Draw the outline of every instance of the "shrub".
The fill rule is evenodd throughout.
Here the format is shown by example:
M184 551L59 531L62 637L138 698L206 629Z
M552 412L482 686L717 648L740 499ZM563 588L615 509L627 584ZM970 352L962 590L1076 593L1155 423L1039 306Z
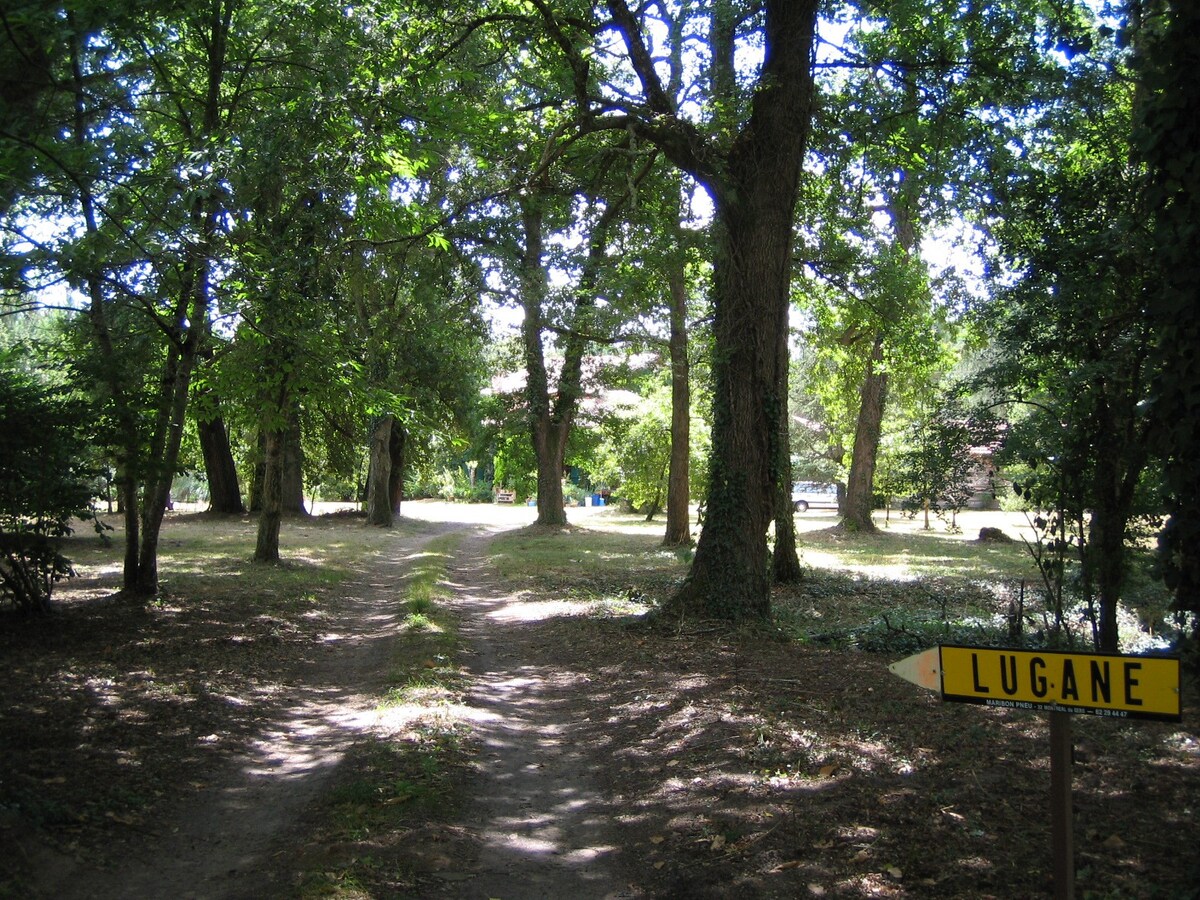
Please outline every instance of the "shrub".
M82 406L40 385L25 375L13 370L0 357L0 600L29 615L48 612L53 584L72 573L70 563L59 551L59 540L70 533L73 518L96 519L91 503L93 473L86 468L86 444L82 433L87 414Z

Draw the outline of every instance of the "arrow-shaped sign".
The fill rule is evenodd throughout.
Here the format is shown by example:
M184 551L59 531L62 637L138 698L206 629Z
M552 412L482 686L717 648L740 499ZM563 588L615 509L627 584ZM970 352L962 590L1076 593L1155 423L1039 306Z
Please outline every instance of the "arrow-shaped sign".
M939 693L943 700L1017 709L1071 712L1118 718L1140 718L1179 722L1181 713L1180 682L1180 660L1176 657L1145 656L939 645L889 665L890 672L916 685Z
M890 672L918 686L938 692L944 700L982 704L1013 709L1044 709L1050 713L1051 758L1050 763L1052 833L1055 865L1055 895L1060 900L1073 899L1075 878L1071 781L1072 743L1069 713L1085 712L1103 716L1179 721L1181 710L1179 658L1056 652L939 645L889 665Z
M940 653L940 647L935 646L922 652L889 665L889 670L894 674L909 682L926 689L941 692L942 688Z

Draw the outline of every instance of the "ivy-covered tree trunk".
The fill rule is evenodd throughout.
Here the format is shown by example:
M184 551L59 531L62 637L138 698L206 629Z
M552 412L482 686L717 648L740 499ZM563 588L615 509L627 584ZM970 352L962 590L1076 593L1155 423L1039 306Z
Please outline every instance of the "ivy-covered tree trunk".
M690 362L688 356L687 291L684 273L681 266L669 272L668 280L670 307L669 351L671 370L671 446L668 477L666 531L663 546L689 546L692 542L690 527Z
M238 514L246 512L241 495L238 475L225 423L219 412L215 412L197 421L197 429L204 462L209 494L209 511L222 514Z
M763 618L769 615L771 578L767 534L774 515L782 415L786 406L779 392L785 360L778 330L785 325L790 296L794 218L800 175L812 117L812 62L817 4L814 0L771 0L764 4L766 56L749 115L721 164L710 171L703 161L689 156L684 147L664 146L664 151L686 166L689 157L714 196L716 245L713 274L714 336L713 381L713 431L706 519L689 576L672 602L690 614L728 619Z
M772 571L775 582L782 584L795 584L803 581L803 572L798 555L794 511L791 500L792 473L788 408L788 327L786 320L780 329L781 352L784 362L780 370L779 396L783 405L783 413L779 418L778 464L779 470L776 487L775 510L775 543L772 558Z
M256 547L253 558L255 562L274 564L280 561L279 541L282 517L282 457L284 436L283 431L277 428L265 429L264 438L264 462L261 500L262 504L257 532Z
M790 228L770 227L792 213L790 202L762 194L747 196L742 208L718 210L725 232L714 274L718 299L714 324L716 355L714 360L713 435L705 526L701 533L691 571L676 600L695 615L728 619L765 618L770 610L770 566L767 531L774 517L780 419L784 406L778 392L780 365L777 331L780 305L787 303L787 267L790 263Z
M302 435L298 403L292 402L287 412L286 426L283 434L281 484L282 508L285 515L307 515L308 511L305 505L303 473L304 457L302 443Z
M881 371L883 360L883 335L877 335L868 363L860 398L860 404L844 503L842 507L842 525L850 530L868 532L876 531L872 516L874 475L881 435L883 414L886 403L888 380L887 371Z

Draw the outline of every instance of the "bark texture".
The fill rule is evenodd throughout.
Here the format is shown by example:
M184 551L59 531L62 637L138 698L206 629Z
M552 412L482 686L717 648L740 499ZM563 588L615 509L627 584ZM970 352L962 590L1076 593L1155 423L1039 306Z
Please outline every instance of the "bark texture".
M380 527L392 527L400 512L402 497L405 434L396 417L390 414L382 417L373 430L370 440L367 500L367 524Z
M241 495L238 476L224 420L218 412L197 423L198 435L203 457L209 492L209 511L224 514L238 514L246 512Z
M670 320L669 351L672 380L671 447L668 476L667 516L664 546L687 546L692 543L689 508L690 494L690 362L688 356L687 290L684 272L681 266L669 274Z
M282 517L282 447L284 440L284 432L278 429L268 429L264 435L264 459L261 501L262 505L257 533L254 561L262 563L278 563L280 559L279 540Z
M710 157L696 155L693 147L663 147L679 165L695 173L714 195L717 250L714 265L714 360L713 435L706 519L689 576L673 602L689 614L729 619L760 618L769 615L771 578L767 531L774 518L781 427L785 404L779 387L786 379L779 332L785 322L789 299L793 225L800 173L812 118L812 58L817 4L811 0L778 0L764 3L766 54L748 120L721 161L710 167Z
M860 405L845 498L842 508L842 525L854 531L871 532L876 530L872 516L874 475L881 436L883 415L886 404L888 385L888 375L883 369L883 334L876 337L868 362L860 397Z
M556 417L552 404L543 347L544 305L547 293L547 278L543 263L543 211L541 207L547 187L543 182L541 191L525 200L522 211L524 243L520 267L520 275L524 315L522 334L526 376L526 400L534 452L537 463L537 525L560 526L566 524L561 478L566 431L561 415ZM559 384L559 391L563 391L566 374L565 365Z
M786 320L780 328L781 352L784 363L780 369L780 383L778 389L783 409L779 421L778 463L779 471L776 488L775 523L775 542L772 558L772 575L777 584L795 584L803 581L803 572L798 555L794 513L791 498L792 475L788 405L788 329Z
M303 473L304 457L302 443L302 434L299 407L294 403L288 408L286 426L282 435L281 458L281 500L282 510L285 515L307 515L308 511L305 505Z

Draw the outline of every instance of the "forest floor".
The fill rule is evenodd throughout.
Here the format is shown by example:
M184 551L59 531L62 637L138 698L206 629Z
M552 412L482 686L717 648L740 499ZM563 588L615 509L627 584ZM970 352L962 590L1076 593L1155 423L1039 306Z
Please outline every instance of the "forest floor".
M342 514L288 523L287 565L266 572L243 561L253 544L253 522L173 513L164 534L164 595L150 606L112 599L120 552L81 536L72 550L81 576L59 588L58 612L49 622L0 621L4 679L0 715L0 898L375 898L1038 897L1052 894L1048 726L1041 714L946 703L889 673L887 665L906 653L873 652L871 640L830 640L855 633L863 605L894 611L885 630L903 637L906 610L1001 602L972 578L883 579L816 566L842 539L823 529L804 536L810 569L805 585L776 591L777 623L740 630L698 622L647 624L645 603L665 596L687 567L608 510L581 510L565 534L539 533L526 509L408 504L400 528L384 533ZM1076 883L1081 897L1180 898L1200 896L1200 703L1189 675L1181 724L1073 717ZM576 573L545 567L540 553L567 541L579 562Z

